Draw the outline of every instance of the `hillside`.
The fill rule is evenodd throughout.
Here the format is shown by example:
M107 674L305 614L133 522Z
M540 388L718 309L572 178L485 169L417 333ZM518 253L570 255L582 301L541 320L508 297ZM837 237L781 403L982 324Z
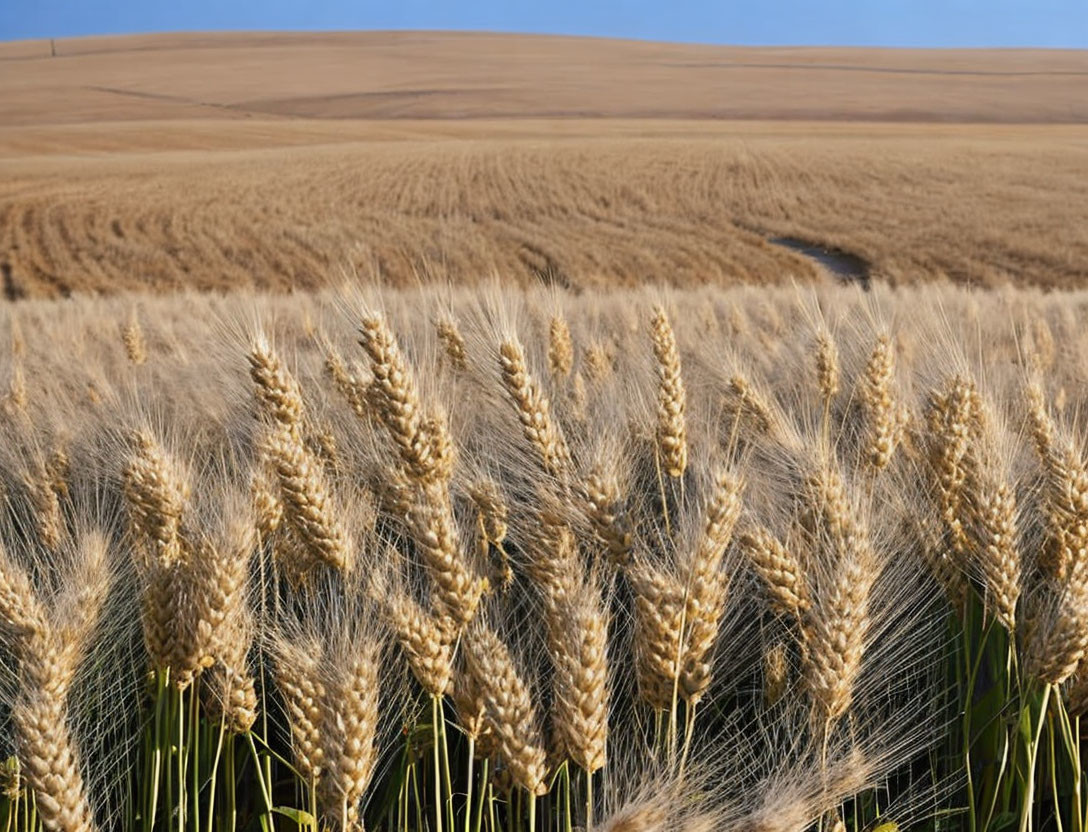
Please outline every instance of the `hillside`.
M766 119L849 119L926 121L1081 122L1088 118L1088 52L1043 50L938 50L720 47L571 37L429 32L156 35L58 40L52 58L48 41L0 43L0 122L11 125L111 120L268 117L301 118L475 118L580 117Z

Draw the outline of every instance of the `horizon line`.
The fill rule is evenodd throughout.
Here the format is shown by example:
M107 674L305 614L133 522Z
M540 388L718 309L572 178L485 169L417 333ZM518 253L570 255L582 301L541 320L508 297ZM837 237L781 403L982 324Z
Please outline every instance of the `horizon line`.
M936 46L849 42L836 43L712 41L656 38L626 35L608 35L578 32L529 31L520 29L440 28L423 28L331 29L323 27L265 28L245 28L196 29L184 28L140 31L105 31L79 34L35 35L6 38L0 37L0 44L13 44L40 41L74 41L101 38L112 38L168 36L294 34L343 35L358 34L440 34L485 35L619 41L651 44L716 47L723 48L842 49L877 49L907 51L1062 51L1081 52L1088 51L1088 46L1046 46L1026 44L1008 45L942 45Z

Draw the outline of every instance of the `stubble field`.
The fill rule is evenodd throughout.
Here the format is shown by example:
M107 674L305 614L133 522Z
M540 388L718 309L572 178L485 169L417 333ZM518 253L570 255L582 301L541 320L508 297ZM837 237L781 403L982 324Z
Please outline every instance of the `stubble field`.
M358 272L404 287L433 279L461 284L497 277L522 286L542 279L570 287L760 283L817 278L812 261L767 242L782 235L847 250L869 262L874 276L897 284L947 278L964 285L1070 286L1085 281L1088 231L1068 217L1088 215L1088 133L1078 124L1088 92L1088 61L1079 52L930 52L886 50L755 50L510 36L375 33L370 35L169 36L59 42L50 58L47 43L7 45L0 49L0 263L7 297L57 296L79 291L316 287Z

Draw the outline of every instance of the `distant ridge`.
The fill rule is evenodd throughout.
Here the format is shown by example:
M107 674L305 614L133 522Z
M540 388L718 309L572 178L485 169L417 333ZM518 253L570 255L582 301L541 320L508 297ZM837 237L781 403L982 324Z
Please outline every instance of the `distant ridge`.
M387 119L520 118L660 118L954 122L1071 123L1088 122L1088 51L1036 49L941 49L709 46L584 37L461 32L390 31L386 32L235 32L102 36L56 40L53 58L49 40L0 42L0 125L13 126L106 121L236 118Z

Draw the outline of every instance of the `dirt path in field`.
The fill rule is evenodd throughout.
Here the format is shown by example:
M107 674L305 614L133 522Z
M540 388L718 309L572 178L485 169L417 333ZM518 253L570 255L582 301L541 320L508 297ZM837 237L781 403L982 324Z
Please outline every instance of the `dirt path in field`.
M870 267L867 261L855 254L838 249L829 248L797 238L787 237L777 237L770 240L774 244L788 248L814 260L844 282L858 282L864 290L870 289Z

